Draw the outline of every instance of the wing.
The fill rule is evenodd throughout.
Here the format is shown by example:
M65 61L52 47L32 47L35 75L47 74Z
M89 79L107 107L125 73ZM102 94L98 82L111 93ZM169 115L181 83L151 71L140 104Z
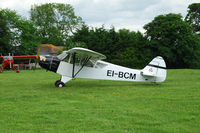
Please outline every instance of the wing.
M89 57L91 58L89 59L94 61L106 59L106 56L100 53L84 48L76 47L71 49L65 52L71 54L72 54L76 53L78 57L79 56L80 56L84 58L85 57Z

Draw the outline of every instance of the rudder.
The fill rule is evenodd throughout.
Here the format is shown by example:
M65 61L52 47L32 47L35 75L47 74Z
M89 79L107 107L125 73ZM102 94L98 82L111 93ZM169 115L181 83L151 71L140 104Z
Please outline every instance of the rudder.
M161 82L165 81L167 73L166 70L166 64L164 60L161 56L158 56L154 58L141 72L142 75L145 76L149 77L153 77L155 78L154 82Z

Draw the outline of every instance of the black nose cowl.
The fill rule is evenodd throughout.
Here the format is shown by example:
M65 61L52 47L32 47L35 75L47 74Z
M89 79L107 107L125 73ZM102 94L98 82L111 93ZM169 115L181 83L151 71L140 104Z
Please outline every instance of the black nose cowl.
M60 63L60 60L55 56L46 56L44 57L40 57L39 64L42 68L55 72L56 72Z

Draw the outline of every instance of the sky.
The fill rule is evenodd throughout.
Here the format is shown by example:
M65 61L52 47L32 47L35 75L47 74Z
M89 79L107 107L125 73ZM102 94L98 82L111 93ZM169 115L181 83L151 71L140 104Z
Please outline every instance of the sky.
M146 32L143 28L144 25L150 22L157 16L163 14L174 13L181 14L184 18L187 13L187 8L189 4L194 3L199 3L200 0L0 0L0 8L8 8L17 11L17 13L29 19L31 5L37 4L38 5L46 3L64 3L72 5L74 8L76 15L81 17L86 24L92 27L100 27L103 25L107 28L114 26L116 30L124 28L128 29L132 31L137 31Z

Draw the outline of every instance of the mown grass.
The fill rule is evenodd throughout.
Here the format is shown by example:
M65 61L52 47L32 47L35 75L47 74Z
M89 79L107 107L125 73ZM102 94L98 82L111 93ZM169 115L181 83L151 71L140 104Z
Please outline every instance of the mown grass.
M103 133L101 132L110 133L110 132L117 133L144 133L142 132L151 133L187 133L196 133L200 132L200 70L168 70L168 75L167 80L163 83L157 84L149 83L124 82L99 80L77 79L71 81L63 88L55 88L54 83L60 76L51 72L45 72L45 70L30 71L22 71L17 74L11 70L0 74L0 132L5 133L24 133L52 133L50 132L62 133L66 132L73 133Z

